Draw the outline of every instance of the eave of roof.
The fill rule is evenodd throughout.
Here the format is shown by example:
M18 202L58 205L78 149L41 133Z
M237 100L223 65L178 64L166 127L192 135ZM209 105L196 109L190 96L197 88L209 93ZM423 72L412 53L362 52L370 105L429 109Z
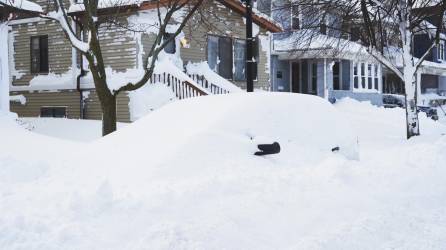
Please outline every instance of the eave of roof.
M158 7L163 5L163 2L167 3L170 0L162 0L160 1L145 1L139 4L133 4L107 8L99 9L98 11L100 15L116 14L116 10L119 10L119 13L125 13L142 10L147 10L154 9ZM262 17L256 14L253 14L253 22L261 27L266 29L271 32L281 32L282 28L280 26L264 17ZM232 10L242 15L244 15L246 11L245 7L240 1L236 0L216 0ZM77 11L73 12L68 13L73 16L82 15L84 11Z

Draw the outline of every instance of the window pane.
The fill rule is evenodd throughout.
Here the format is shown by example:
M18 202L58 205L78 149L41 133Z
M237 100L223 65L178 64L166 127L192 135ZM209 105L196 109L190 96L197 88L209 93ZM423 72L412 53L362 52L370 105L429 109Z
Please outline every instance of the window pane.
M232 71L233 58L231 57L233 56L232 49L232 39L227 37L219 37L219 44L218 48L219 52L219 56L218 71L219 75L227 79L232 79L233 72Z
M31 37L31 71L32 73L36 73L40 71L40 65L39 67L40 61L40 51L39 46L40 48L39 41L39 37Z
M365 78L366 80L365 75L365 64L363 63L361 63L361 82L362 88L365 88Z
M246 55L245 51L246 45L246 41L244 40L236 39L234 42L234 80L241 81L246 79L245 71L246 61Z
M377 91L378 89L378 78L375 78L374 85L374 87Z
M207 58L208 64L211 69L216 72L218 72L217 64L218 56L218 37L210 35L208 35L208 38L207 43L208 41L207 48Z
M40 40L40 54L39 52L40 58L40 72L47 72L49 71L48 62L48 37L46 36L41 36L39 42Z
M339 82L340 71L339 62L335 62L333 66L333 89L335 90L339 90L340 88L340 80Z

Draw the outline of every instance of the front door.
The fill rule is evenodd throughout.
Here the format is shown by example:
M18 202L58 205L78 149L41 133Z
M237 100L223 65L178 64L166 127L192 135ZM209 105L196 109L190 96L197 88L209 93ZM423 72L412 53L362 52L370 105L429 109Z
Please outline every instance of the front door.
M300 63L298 62L292 62L292 81L291 92L296 93L300 93L302 92L300 86Z

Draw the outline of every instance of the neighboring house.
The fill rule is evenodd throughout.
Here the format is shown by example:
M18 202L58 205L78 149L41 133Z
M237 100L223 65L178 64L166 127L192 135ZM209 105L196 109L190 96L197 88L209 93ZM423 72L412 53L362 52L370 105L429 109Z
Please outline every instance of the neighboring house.
M42 116L93 119L101 119L102 115L99 102L94 90L94 86L85 62L76 50L72 48L61 29L55 21L34 17L9 21L10 31L9 35L10 71L11 79L10 96L23 96L26 100L26 104L11 102L11 110L20 116L31 117ZM219 0L217 1L207 1L203 7L209 15L207 19L212 27L201 25L199 16L192 18L183 31L182 40L177 39L165 49L165 54L173 54L181 59L177 65L181 72L192 68L190 63L208 62L210 68L204 76L205 80L222 79L228 84L245 87L244 63L245 53L245 27L243 15L244 9L238 0ZM143 66L142 58L152 45L154 36L132 32L128 30L108 27L99 35L110 82L119 79L137 79ZM254 88L267 90L271 88L269 71L269 32L277 32L282 29L267 18L255 14L254 19L257 41L257 76ZM132 111L132 94L123 93L118 96L117 106L118 120L124 122L134 121L137 117ZM122 23L149 18L154 5L147 1L131 9L119 18ZM203 76L196 76L199 72L184 72L192 76L188 81L195 85L203 84ZM80 14L74 4L70 9L70 15L75 16ZM46 11L48 1L36 0ZM80 37L82 32L79 25L72 25ZM209 89L209 93L228 90L216 83L221 88L217 91ZM81 68L88 71L81 75Z
M418 72L418 78L420 83L418 86L418 91L419 95L418 100L418 104L424 106L436 106L440 103L446 103L446 37L446 33L440 33L440 43L432 49L421 66ZM418 11L423 11L434 14L421 23L421 30L414 35L414 56L418 58L422 57L426 52L433 42L433 38L437 29L437 27L433 24L438 24L438 15L434 15L437 11L431 7L426 7L422 9L418 9ZM404 94L404 84L400 81L392 74L387 74L387 80L385 87L385 93L389 93Z
M271 82L273 91L279 91L312 94L327 98L331 101L345 97L350 97L362 101L369 101L376 105L382 105L383 101L382 95L386 93L399 94L404 94L404 85L393 73L370 56L360 44L360 27L356 24L348 22L354 18L347 20L340 18L335 9L321 17L318 13L317 3L306 7L304 11L300 10L299 1L279 0L261 0L259 6L277 22L281 23L285 32L273 34L271 50ZM428 96L423 94L430 93L429 98L436 98L445 99L446 89L446 77L445 42L446 36L442 33L440 45L434 48L431 54L419 69L419 105L428 104L425 100ZM416 35L414 39L414 52L416 57L421 57L431 44L428 33L424 31ZM400 58L394 58L396 67L401 67ZM433 20L427 20L426 25L432 25ZM388 47L390 51L396 48Z
M324 20L318 15L317 4L306 6L303 12L297 1L277 0L271 2L271 15L276 21L281 23L285 31L279 34L274 34L271 48L272 62L271 82L273 91L293 92L317 95L333 101L340 98L349 97L363 101L367 100L377 105L382 105L383 75L383 67L363 50L360 45L355 42L359 40L359 27L340 19L335 10L324 15Z

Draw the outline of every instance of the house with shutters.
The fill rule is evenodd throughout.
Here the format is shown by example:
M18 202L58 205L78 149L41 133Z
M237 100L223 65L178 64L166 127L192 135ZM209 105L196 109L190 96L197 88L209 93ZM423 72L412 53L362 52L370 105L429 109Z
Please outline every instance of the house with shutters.
M60 26L54 21L41 18L35 15L18 15L6 22L9 28L7 48L9 53L10 96L19 97L11 100L11 111L23 117L61 117L89 119L101 119L102 115L99 101L95 93L93 82L84 58L71 46ZM179 37L166 47L163 53L166 58L172 54L169 67L159 67L148 84L163 84L172 90L174 97L181 99L196 95L225 93L239 91L245 87L245 30L244 15L245 9L239 0L208 0L200 7L205 9L207 25L202 24L199 14L190 20ZM143 67L142 58L152 45L155 35L136 33L126 29L112 26L101 28L99 36L110 81L125 81L141 77L138 73ZM255 89L271 90L270 74L269 33L281 31L281 27L269 18L256 12L253 17L256 40L256 72ZM144 106L144 89L120 94L117 99L117 111L118 121L125 122L133 121L141 116L141 109L151 109ZM151 0L147 0L136 5L120 6L125 12L119 15L119 21L123 23L136 23L153 19L156 5ZM70 6L68 14L74 19L83 14L76 4L66 1L66 6ZM42 7L44 12L51 11L52 5L43 0L32 0ZM81 25L73 21L72 28L82 40L83 34ZM97 18L106 18L107 12Z

